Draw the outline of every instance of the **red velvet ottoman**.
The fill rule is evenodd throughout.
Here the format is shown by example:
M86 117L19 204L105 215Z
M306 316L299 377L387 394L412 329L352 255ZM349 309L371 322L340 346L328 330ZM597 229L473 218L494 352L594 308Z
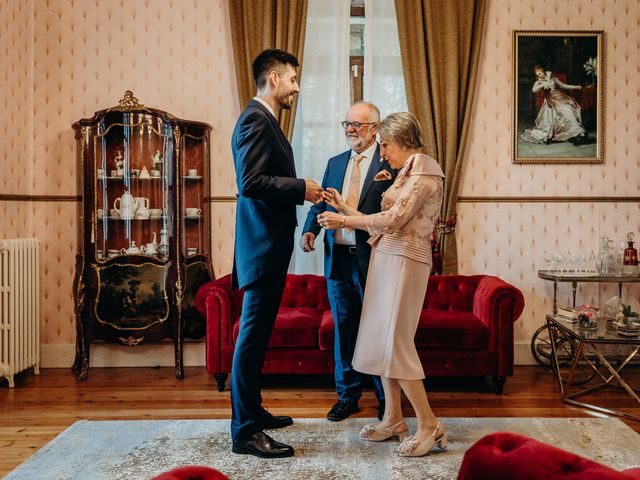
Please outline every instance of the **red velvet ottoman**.
M227 476L212 468L203 466L187 466L183 467L177 468L153 478L152 480L230 480Z
M525 436L509 432L498 432L482 438L469 448L464 456L458 476L458 480L587 480L640 479L640 469L636 468L620 472L606 466Z

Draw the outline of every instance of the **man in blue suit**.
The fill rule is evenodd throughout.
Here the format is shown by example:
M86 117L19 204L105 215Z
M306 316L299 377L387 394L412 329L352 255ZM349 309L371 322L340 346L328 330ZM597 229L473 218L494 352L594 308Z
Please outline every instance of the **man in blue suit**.
M324 270L334 323L334 339L335 381L339 400L326 415L330 421L342 421L358 410L358 401L362 393L362 375L353 369L352 361L358 329L371 250L367 242L369 235L363 230L340 229L324 231ZM393 182L395 171L380 158L379 147L376 141L376 126L380 119L379 109L369 102L356 102L349 110L343 125L349 150L330 159L326 168L322 184L324 190L331 187L341 192L342 196L363 214L379 213L382 194ZM305 223L300 243L304 251L314 250L315 239L321 230L316 217L325 210L336 211L323 202L311 207ZM378 402L378 418L382 419L385 404L383 390L379 377L373 377Z
M290 109L294 98L300 91L295 68L299 65L295 56L281 50L271 49L258 54L252 66L258 94L249 103L238 119L232 135L232 147L238 191L235 232L233 285L244 289L244 295L239 330L234 352L231 381L232 412L231 431L234 453L249 454L265 458L293 456L293 447L276 441L262 430L285 427L293 423L290 416L275 417L263 408L260 390L261 376L267 345L271 335L283 292L288 266L293 248L296 223L296 205L308 200L315 203L321 200L322 189L316 182L297 178L290 144L278 124L277 117L281 109Z

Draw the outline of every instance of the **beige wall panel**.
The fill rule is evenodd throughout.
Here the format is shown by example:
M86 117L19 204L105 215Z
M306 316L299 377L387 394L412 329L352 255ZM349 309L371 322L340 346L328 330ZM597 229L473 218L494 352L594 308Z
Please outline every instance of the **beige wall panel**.
M51 0L35 2L35 34L33 40L35 75L33 93L35 97L32 169L35 173L32 187L35 194L76 195L77 174L75 144L71 124L79 119L92 116L95 111L115 105L127 89L131 89L143 104L167 111L176 116L210 123L213 127L211 140L212 176L213 195L229 195L233 193L234 178L230 150L231 131L239 111L236 89L228 17L224 1L168 0L148 2L129 2L126 8L117 0ZM43 343L72 343L75 337L71 288L77 230L75 206L69 203L36 207L37 225L47 225L47 229L36 229L36 233L47 247L43 252L44 276ZM214 266L221 263L227 271L228 253L219 249L214 252ZM225 238L233 234L225 223ZM217 255L224 255L219 263Z
M640 95L640 28L640 5L637 0L580 2L576 1L492 0L489 4L485 43L481 56L478 85L460 192L464 196L637 196L640 189ZM605 162L600 165L515 165L511 163L512 95L512 33L513 29L552 30L605 30ZM552 307L552 283L537 279L537 270L544 267L544 251L597 251L599 237L606 234L620 241L628 231L640 232L640 212L636 203L545 203L503 204L460 204L458 228L459 264L461 273L491 273L503 277L523 290L526 302L525 310L515 329L516 342L527 342ZM617 293L617 285L580 284L576 303L597 305ZM639 306L640 290L636 285L625 287L623 298ZM571 284L561 284L558 289L559 303L571 303Z
M32 127L32 99L31 82L34 67L30 61L33 49L31 38L33 31L33 1L24 1L0 0L0 108L3 112L0 116L0 194L29 194L32 187L31 143ZM32 228L30 206L24 202L0 202L0 238L9 238L30 237Z
M211 247L213 263L212 266L216 279L232 272L233 259L234 233L236 202L219 202L212 204L212 218L211 222L212 228L212 247Z
M588 2L557 0L490 0L488 10L485 43L481 53L479 75L469 139L466 152L460 196L602 195L637 195L640 188L640 105L640 5L637 0L596 0ZM598 165L515 165L511 163L512 97L512 33L513 29L524 30L605 30L605 163Z
M520 288L525 296L525 310L515 326L515 342L528 342L532 334L544 321L545 314L552 312L553 283L537 278L537 270L545 268L544 253L549 252L586 254L598 251L599 236L606 235L618 240L623 239L629 230L638 231L640 226L640 211L635 203L557 203L551 204L529 203L518 204L467 203L460 205L458 228L459 267L462 274L473 274L486 273L498 276ZM602 305L605 301L618 293L617 284L582 283L577 286L576 305ZM629 284L623 288L623 300L640 307L640 284ZM558 287L558 304L569 306L572 302L571 283L560 283Z
M49 344L68 344L75 342L75 324L74 307L72 291L75 268L75 257L77 253L77 240L78 222L76 210L77 206L75 202L34 202L33 214L34 218L34 223L37 227L35 235L41 242L41 319L42 323L41 336L42 343Z

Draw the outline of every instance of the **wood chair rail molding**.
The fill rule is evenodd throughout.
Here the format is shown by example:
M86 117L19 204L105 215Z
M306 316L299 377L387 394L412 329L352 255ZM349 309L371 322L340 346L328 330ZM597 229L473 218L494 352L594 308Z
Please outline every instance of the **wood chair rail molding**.
M458 203L627 203L640 202L640 196L458 196ZM0 194L0 201L7 201L58 202L78 202L82 201L82 197L77 195L37 195L15 194ZM205 200L210 203L232 203L236 202L236 196L210 196Z

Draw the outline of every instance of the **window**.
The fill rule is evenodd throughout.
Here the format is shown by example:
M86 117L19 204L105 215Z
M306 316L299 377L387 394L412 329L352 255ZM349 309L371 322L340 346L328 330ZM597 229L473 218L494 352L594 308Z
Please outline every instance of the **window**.
M364 0L351 0L350 19L350 54L349 58L350 72L350 104L363 99L363 77L364 73L365 29L364 4Z

